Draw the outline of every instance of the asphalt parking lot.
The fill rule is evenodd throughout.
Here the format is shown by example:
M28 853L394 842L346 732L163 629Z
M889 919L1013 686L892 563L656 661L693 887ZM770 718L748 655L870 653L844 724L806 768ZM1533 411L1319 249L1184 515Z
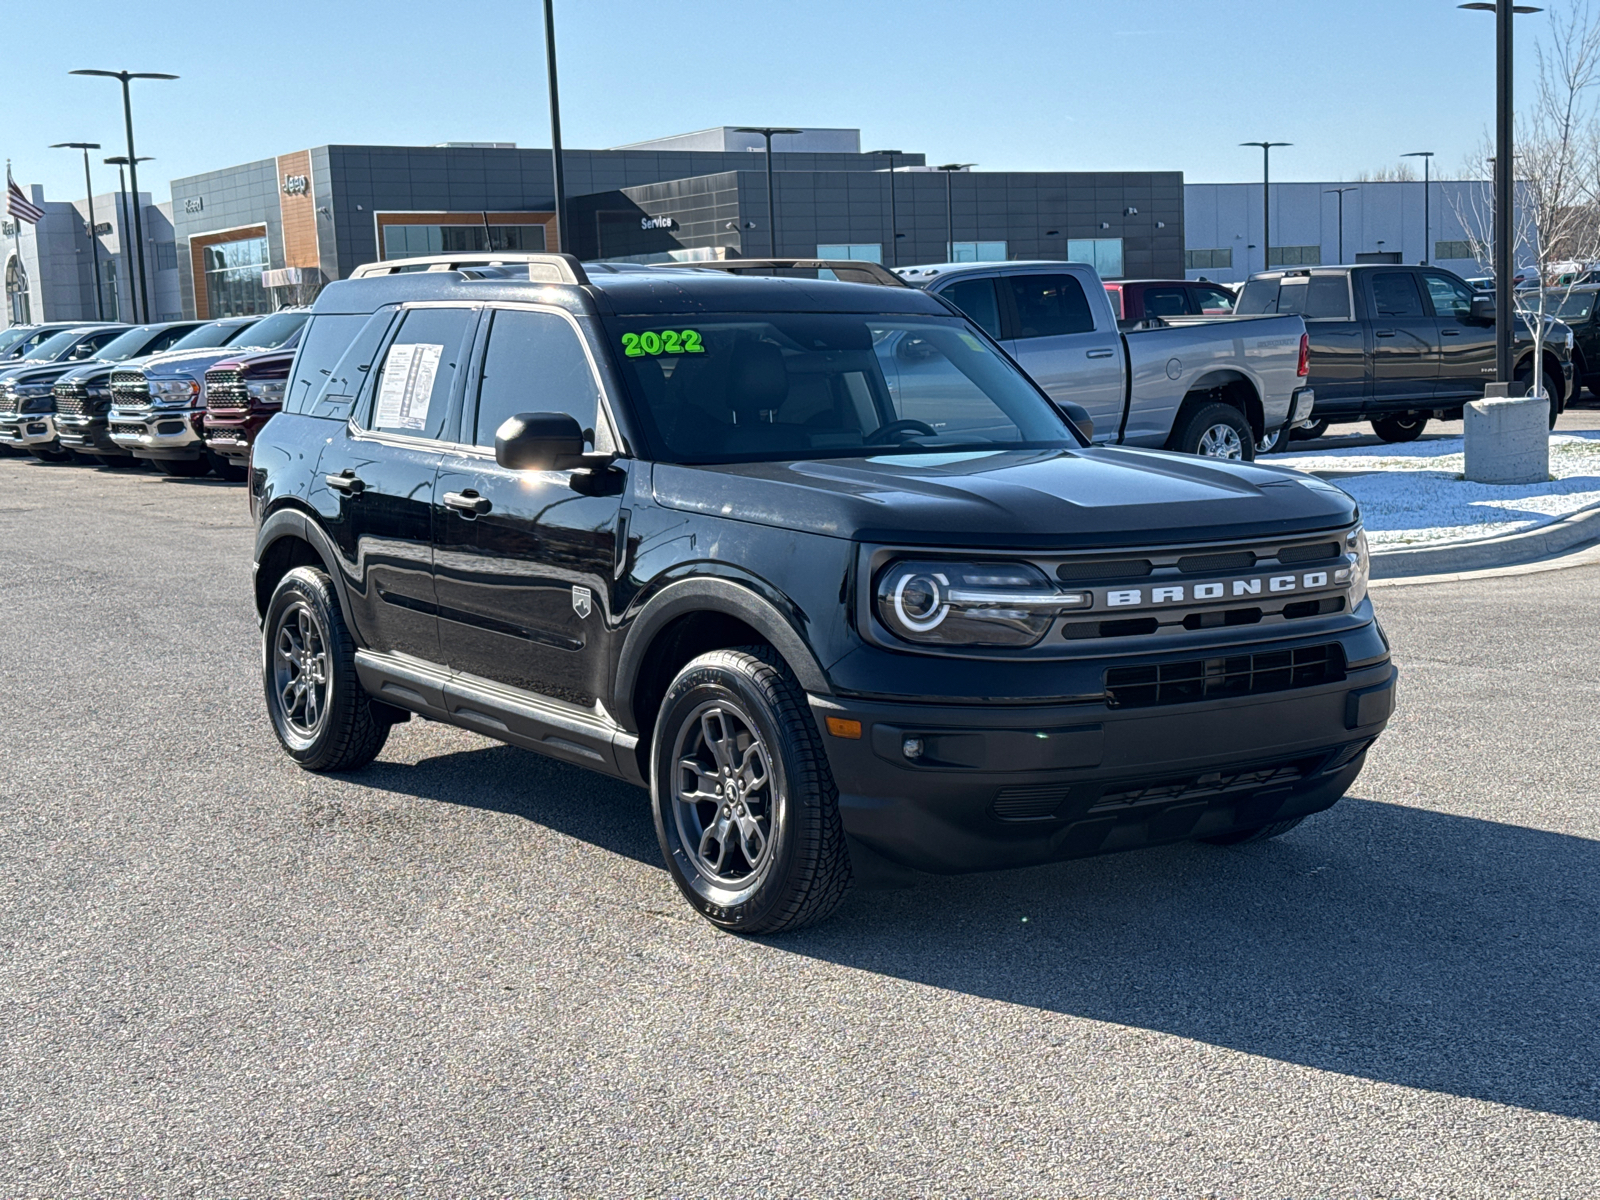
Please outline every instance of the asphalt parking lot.
M796 935L744 942L693 917L662 870L643 793L462 731L416 722L399 728L376 765L346 778L302 774L276 747L260 700L245 491L235 485L0 458L5 751L0 756L0 1193L8 1197L972 1196L1293 1198L1594 1197L1600 1187L1600 787L1594 774L1599 567L1378 593L1402 672L1401 710L1348 799L1279 841L1232 849L1186 846L856 895L832 922Z

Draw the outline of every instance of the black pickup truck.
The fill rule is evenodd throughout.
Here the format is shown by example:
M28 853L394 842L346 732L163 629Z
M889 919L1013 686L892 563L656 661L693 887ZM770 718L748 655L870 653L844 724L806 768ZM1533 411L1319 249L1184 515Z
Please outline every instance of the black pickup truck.
M1252 276L1241 291L1238 314L1295 313L1303 317L1310 340L1310 386L1316 391L1312 425L1293 432L1295 437L1318 437L1331 421L1369 420L1378 436L1393 443L1418 438L1430 418L1458 419L1463 404L1481 398L1495 371L1495 324L1492 299L1475 292L1461 277L1441 268L1394 265L1358 265L1269 271ZM1572 330L1553 321L1544 341L1543 388L1551 403L1550 425L1575 394ZM1516 321L1515 378L1528 384L1534 378L1533 339L1525 321Z
M266 715L286 752L309 771L354 771L378 755L393 724L418 713L648 788L665 864L691 905L721 927L752 933L792 928L828 914L864 863L957 872L1031 864L1191 839L1229 844L1276 836L1341 798L1391 714L1396 673L1367 594L1368 551L1354 500L1331 484L1287 470L1129 447L1095 447L983 329L942 298L914 288L700 270L586 268L564 255L528 255L496 267L405 272L331 283L317 299L279 412L257 435L250 471Z

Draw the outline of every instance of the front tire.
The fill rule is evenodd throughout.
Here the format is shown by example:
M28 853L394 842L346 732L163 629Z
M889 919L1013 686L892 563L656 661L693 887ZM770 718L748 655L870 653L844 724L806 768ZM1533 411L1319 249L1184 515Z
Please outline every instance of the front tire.
M781 658L767 646L712 651L691 661L679 672L663 700L653 735L651 785L657 833L670 874L692 906L718 927L746 934L776 933L814 923L828 916L842 901L853 878L834 783L805 694Z
M27 447L29 452L38 460L50 463L61 463L71 461L74 457L72 452L57 445L40 444Z
M1394 416L1374 419L1371 423L1375 434L1386 443L1403 443L1413 441L1420 437L1428 422L1428 415L1420 413L1405 413Z
M263 627L263 681L269 715L275 732L285 751L305 769L319 772L356 770L372 761L384 745L391 725L375 714L370 697L360 683L354 664L355 646L342 615L330 576L312 567L297 567L287 573L274 591Z
M248 473L245 467L237 464L225 456L208 452L208 458L212 471L221 479L228 482L241 482L246 479Z
M197 478L205 475L211 470L211 465L207 458L202 457L195 459L180 459L157 461L159 467L168 477Z
M1202 405L1191 414L1177 434L1174 448L1184 453L1235 461L1251 461L1255 458L1254 435L1243 413L1232 405L1214 402Z

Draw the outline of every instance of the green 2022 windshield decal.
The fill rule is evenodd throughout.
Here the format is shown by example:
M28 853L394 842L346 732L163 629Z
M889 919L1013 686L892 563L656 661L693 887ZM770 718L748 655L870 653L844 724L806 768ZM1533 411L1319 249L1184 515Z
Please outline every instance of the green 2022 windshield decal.
M667 331L651 331L640 334L624 333L620 339L626 357L633 357L706 353L701 334L695 330Z

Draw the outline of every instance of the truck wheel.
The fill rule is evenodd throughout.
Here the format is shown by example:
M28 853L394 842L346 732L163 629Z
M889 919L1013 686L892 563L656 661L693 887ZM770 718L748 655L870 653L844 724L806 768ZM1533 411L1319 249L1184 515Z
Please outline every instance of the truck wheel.
M1201 839L1211 844L1220 845L1239 845L1276 838L1300 825L1305 818L1301 816L1278 822L1256 827L1233 831L1219 836Z
M225 456L208 452L207 456L212 470L219 478L229 482L243 482L247 477L248 471L244 466L236 464Z
M1243 414L1231 405L1215 402L1202 405L1194 411L1184 424L1175 441L1175 449L1185 453L1225 459L1249 461L1254 459L1254 436Z
M59 463L71 461L74 457L71 451L56 445L40 443L28 447L28 451L38 460L51 463Z
M207 474L212 466L204 456L196 459L182 459L162 461L157 460L157 465L168 477L195 478Z
M343 618L330 577L318 568L298 567L285 574L272 595L263 627L263 680L268 710L276 735L290 757L309 771L352 771L368 764L384 746L391 725L374 714L369 696L356 675L354 660L355 646Z
M1549 399L1549 428L1554 429L1561 409L1559 388L1555 378L1547 371L1541 371L1541 384L1544 394ZM1525 367L1516 373L1516 380L1525 384L1531 379L1531 368Z
M1310 425L1294 429L1292 436L1294 440L1314 440L1326 433L1330 423L1327 418L1314 420Z
M774 933L814 923L829 915L843 899L853 878L833 778L803 691L781 659L767 646L707 652L683 667L666 693L654 731L651 786L657 833L669 871L690 904L715 925L743 934Z
M1428 422L1428 415L1420 413L1406 413L1395 416L1375 419L1371 422L1375 434L1386 443L1400 443L1414 441L1422 434Z

